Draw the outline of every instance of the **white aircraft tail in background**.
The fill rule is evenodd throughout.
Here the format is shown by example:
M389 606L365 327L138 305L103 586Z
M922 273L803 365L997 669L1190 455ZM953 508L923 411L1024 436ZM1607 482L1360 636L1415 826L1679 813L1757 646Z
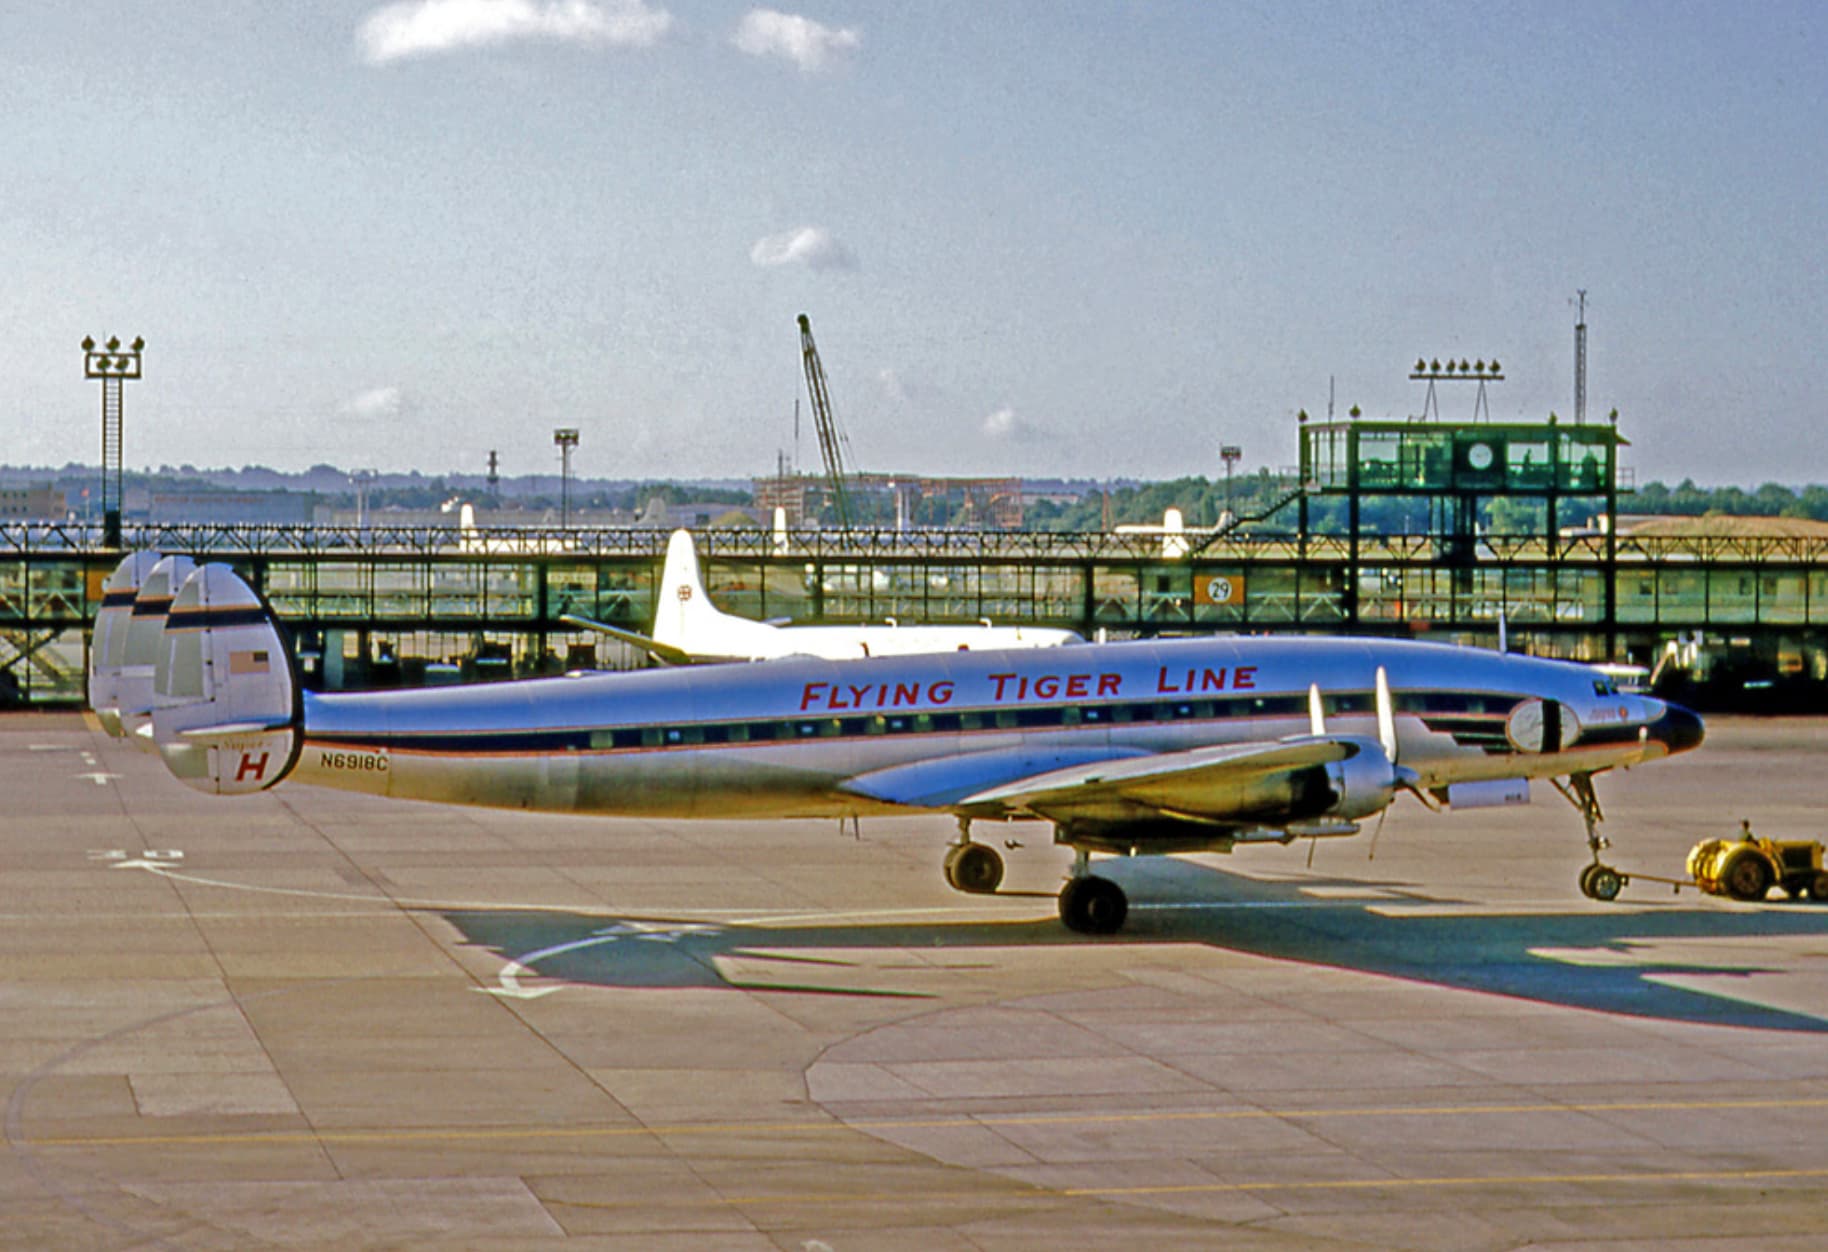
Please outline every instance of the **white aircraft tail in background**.
M830 625L778 626L729 614L717 608L705 590L692 536L683 528L672 533L660 585L651 637L569 614L560 620L620 639L671 663L771 659L788 656L808 656L833 659L907 655L954 651L1058 646L1085 642L1071 630L1027 626L961 625Z

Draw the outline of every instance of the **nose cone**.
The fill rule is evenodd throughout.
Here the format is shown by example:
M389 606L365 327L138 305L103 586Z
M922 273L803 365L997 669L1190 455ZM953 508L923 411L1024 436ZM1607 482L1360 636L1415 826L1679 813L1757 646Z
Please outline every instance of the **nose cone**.
M1664 715L1649 725L1648 730L1651 738L1663 744L1671 755L1693 749L1701 744L1706 733L1702 719L1695 713L1678 705L1666 704Z

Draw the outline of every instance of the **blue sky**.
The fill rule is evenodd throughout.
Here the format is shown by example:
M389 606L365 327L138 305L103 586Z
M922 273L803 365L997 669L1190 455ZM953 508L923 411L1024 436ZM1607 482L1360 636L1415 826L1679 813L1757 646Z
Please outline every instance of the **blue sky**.
M1572 416L1573 293L1589 290L1589 416L1619 407L1639 477L1732 483L1828 481L1828 423L1813 369L1828 343L1828 11L1815 4L791 3L779 10L708 0L411 0L407 3L201 0L174 4L12 5L0 18L0 272L9 326L0 341L0 462L49 464L97 457L97 387L80 376L84 334L146 337L145 379L128 390L126 462L479 471L492 447L509 474L551 471L553 426L582 429L575 465L585 475L681 478L765 474L793 443L793 402L804 394L795 315L810 314L840 419L861 467L882 471L1157 477L1220 473L1219 445L1242 444L1246 466L1293 463L1295 410L1358 405L1373 418L1420 412L1416 356L1499 357L1509 378L1489 393L1494 418ZM1446 388L1445 415L1470 414L1472 395ZM808 418L799 457L817 462Z

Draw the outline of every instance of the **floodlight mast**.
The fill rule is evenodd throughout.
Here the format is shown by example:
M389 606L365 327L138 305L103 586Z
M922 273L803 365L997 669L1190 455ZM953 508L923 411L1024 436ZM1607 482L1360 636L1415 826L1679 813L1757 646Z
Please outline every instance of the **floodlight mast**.
M85 378L102 383L101 427L103 547L119 549L122 545L123 453L122 413L122 383L141 379L143 338L137 336L124 348L117 336L98 346L92 336L83 340Z
M1226 444L1220 447L1220 456L1225 466L1226 480L1226 509L1227 517L1225 521L1228 526L1234 524L1236 518L1233 491L1233 469L1242 456L1242 449L1240 445Z
M554 441L561 451L561 528L568 528L570 460L572 451L579 445L579 430L575 428L559 428L554 430Z

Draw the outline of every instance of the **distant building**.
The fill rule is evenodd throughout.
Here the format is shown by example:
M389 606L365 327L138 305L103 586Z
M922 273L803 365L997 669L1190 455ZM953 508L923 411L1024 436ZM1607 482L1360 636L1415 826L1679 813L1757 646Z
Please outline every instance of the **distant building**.
M261 525L304 525L313 523L318 498L316 493L279 490L256 492L158 491L151 492L148 517L153 525L199 523Z
M0 487L0 521L27 521L60 520L66 515L67 507L63 492L48 484L28 487Z
M990 477L932 477L913 475L866 473L847 477L846 486L861 525L939 526L999 530L1019 530L1023 522L1023 486L1020 478ZM752 481L757 508L767 517L777 507L784 509L789 527L803 526L827 505L827 480L803 474L784 474Z

